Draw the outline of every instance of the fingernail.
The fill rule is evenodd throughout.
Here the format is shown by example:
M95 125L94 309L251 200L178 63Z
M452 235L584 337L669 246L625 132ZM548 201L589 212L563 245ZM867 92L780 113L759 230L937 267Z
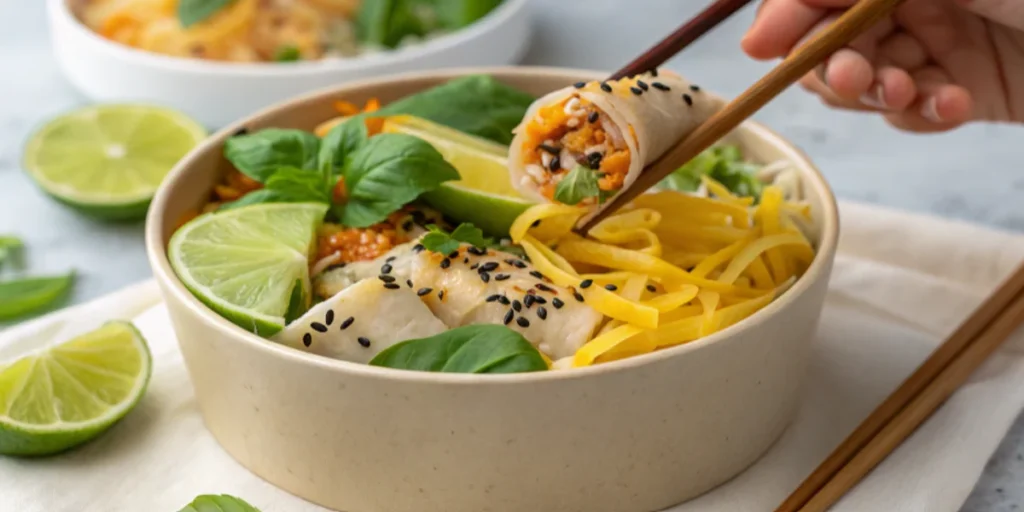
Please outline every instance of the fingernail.
M818 78L824 85L828 86L827 77L826 78L827 72L827 66L828 62L827 60L815 68L815 73Z
M884 96L884 88L880 83L874 86L867 92L860 97L860 102L867 106L878 109L888 109Z
M927 98L923 105L922 104L921 115L926 119L935 123L941 123L942 121L937 109L937 98L933 96L928 98Z

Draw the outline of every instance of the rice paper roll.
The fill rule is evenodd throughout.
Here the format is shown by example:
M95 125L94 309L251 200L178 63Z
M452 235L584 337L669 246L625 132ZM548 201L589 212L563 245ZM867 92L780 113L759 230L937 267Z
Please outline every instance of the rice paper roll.
M608 201L635 181L646 165L650 164L722 107L724 102L678 75L663 71L614 81L581 83L548 94L533 103L515 133L510 149L509 166L513 186L526 197L542 202L558 202L591 206ZM595 172L600 193L579 200L558 187L578 164Z

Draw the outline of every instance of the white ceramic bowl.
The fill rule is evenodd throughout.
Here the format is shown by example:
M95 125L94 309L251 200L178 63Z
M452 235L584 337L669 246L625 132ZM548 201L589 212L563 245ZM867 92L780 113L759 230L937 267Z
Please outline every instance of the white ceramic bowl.
M284 347L253 335L217 315L191 295L173 273L166 257L166 243L182 214L203 203L215 181L230 167L221 155L223 141L237 130L275 127L309 129L334 115L330 105L336 100L362 101L373 95L387 102L445 81L462 72L490 73L504 82L539 95L575 82L600 78L594 72L546 68L495 68L421 74L355 83L310 95L266 110L219 132L186 157L170 174L152 202L146 229L148 255L165 299L208 428L229 454L262 478L310 501L347 512L635 512L659 510L707 491L747 468L780 436L794 414L837 243L838 219L834 197L820 174L800 151L762 126L748 122L731 136L752 159L767 162L787 158L802 175L803 192L812 206L817 256L805 275L773 303L730 328L697 341L645 355L580 369L511 375L471 375L400 371L333 360Z
M211 128L218 128L268 105L314 90L354 80L407 71L426 70L450 67L503 65L516 62L526 50L531 30L528 0L507 0L481 20L455 33L397 51L363 56L351 59L302 62L283 65L272 63L228 63L171 57L139 50L110 41L94 33L77 19L68 6L68 0L47 0L52 40L57 58L66 76L83 94L95 101L129 101L159 104L180 110Z

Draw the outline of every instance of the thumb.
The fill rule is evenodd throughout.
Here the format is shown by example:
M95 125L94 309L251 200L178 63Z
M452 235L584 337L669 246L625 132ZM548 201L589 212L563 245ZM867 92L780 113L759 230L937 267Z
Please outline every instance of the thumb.
M1024 0L957 0L962 7L996 23L1024 31Z

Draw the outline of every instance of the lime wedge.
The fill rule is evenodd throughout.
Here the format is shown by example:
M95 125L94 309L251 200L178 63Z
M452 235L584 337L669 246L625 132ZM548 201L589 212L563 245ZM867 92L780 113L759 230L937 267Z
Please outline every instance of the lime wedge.
M203 302L229 320L245 329L263 336L269 336L283 329L292 301L293 291L297 285L302 287L300 294L308 307L309 289L308 260L318 227L322 224L328 205L315 203L270 203L243 207L201 215L180 228L171 238L168 251L170 263L186 287Z
M514 219L532 204L512 187L507 165L507 147L419 118L408 116L396 116L385 119L382 132L403 133L421 138L435 147L449 163L457 169L461 177L459 181L446 183L437 190L424 194L423 198L434 207L450 217L471 222L489 234L499 236L505 236Z
M114 321L90 332L36 354L27 356L0 368L0 455L39 456L64 451L90 440L103 432L127 414L137 403L144 393L151 375L151 356L146 343L139 332L128 322Z
M45 192L64 203L96 217L115 220L141 218L161 181L176 163L207 136L204 128L186 116L165 108L136 105L99 105L85 108L64 114L48 122L32 136L25 149L24 166L30 175Z

